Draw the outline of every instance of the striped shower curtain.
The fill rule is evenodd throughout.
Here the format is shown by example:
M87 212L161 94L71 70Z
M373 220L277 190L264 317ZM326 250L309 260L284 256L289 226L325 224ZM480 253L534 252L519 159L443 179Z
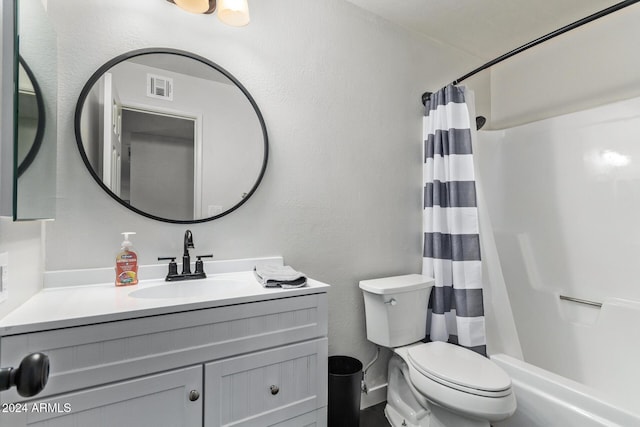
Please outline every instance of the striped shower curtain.
M466 347L486 356L480 244L476 192L470 127L471 121L463 87L450 85L432 94L425 106L424 129L424 159L423 172L424 194L424 226L423 274L435 278L435 286L430 297L426 340L446 341Z

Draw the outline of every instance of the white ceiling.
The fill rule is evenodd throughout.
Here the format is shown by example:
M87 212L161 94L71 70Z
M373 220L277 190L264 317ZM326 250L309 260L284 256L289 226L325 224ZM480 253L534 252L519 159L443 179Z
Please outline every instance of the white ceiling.
M444 43L487 61L557 29L619 2L619 0L346 0L353 4L408 29Z

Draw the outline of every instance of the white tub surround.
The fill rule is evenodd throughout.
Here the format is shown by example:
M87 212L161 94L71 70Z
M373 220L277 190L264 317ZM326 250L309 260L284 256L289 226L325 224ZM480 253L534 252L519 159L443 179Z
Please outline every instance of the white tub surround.
M640 188L637 184L640 176L640 147L636 142L640 129L640 97L500 131L480 131L476 154L499 257L524 358L529 363L605 393L619 406L639 415L636 385L640 382L638 334L637 324L640 317L640 289L637 285L640 265L637 261L640 236L637 213L640 208ZM560 298L560 295L603 304L600 307ZM486 310L490 312L501 309L494 305Z
M0 321L0 367L18 366L23 357L34 352L43 352L50 358L51 372L47 386L35 399L26 402L13 389L0 393L0 403L25 403L27 411L2 415L13 426L25 426L54 419L60 424L166 425L202 426L243 425L283 426L326 425L327 387L327 284L310 279L306 287L290 289L265 288L257 282L251 270L209 274L206 279L169 283L160 278L144 280L136 286L116 287L111 283L46 288ZM33 404L62 409L54 412L33 412ZM245 260L234 265L254 264ZM268 260L282 263L281 257Z

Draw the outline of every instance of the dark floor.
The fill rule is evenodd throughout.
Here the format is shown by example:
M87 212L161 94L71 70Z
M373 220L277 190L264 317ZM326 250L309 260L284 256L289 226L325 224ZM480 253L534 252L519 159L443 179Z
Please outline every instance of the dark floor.
M372 406L361 411L360 416L360 427L389 427L390 425L386 419L384 412L385 402L379 404Z

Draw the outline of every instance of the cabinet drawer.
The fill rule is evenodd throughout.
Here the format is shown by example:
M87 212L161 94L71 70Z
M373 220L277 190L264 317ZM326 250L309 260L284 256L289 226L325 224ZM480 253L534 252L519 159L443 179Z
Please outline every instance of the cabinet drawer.
M148 317L49 331L2 337L0 341L0 367L18 366L24 356L33 352L42 352L50 356L51 370L49 382L40 396L46 396L168 370L310 339L327 336L327 294L310 295ZM13 390L0 393L0 402L14 402L24 400Z
M316 410L327 405L327 338L312 341L223 360L205 365L205 427L221 427L225 426L244 427L262 427L275 425ZM309 424L313 426L313 419Z
M202 425L202 398L192 401L189 397L190 390L195 390L202 394L202 365L140 378L53 397L24 403L21 407L25 411L17 413L0 413L0 427L35 427L102 426L135 427L198 427Z
M293 418L271 426L270 427L327 427L327 407L324 407L315 411Z

